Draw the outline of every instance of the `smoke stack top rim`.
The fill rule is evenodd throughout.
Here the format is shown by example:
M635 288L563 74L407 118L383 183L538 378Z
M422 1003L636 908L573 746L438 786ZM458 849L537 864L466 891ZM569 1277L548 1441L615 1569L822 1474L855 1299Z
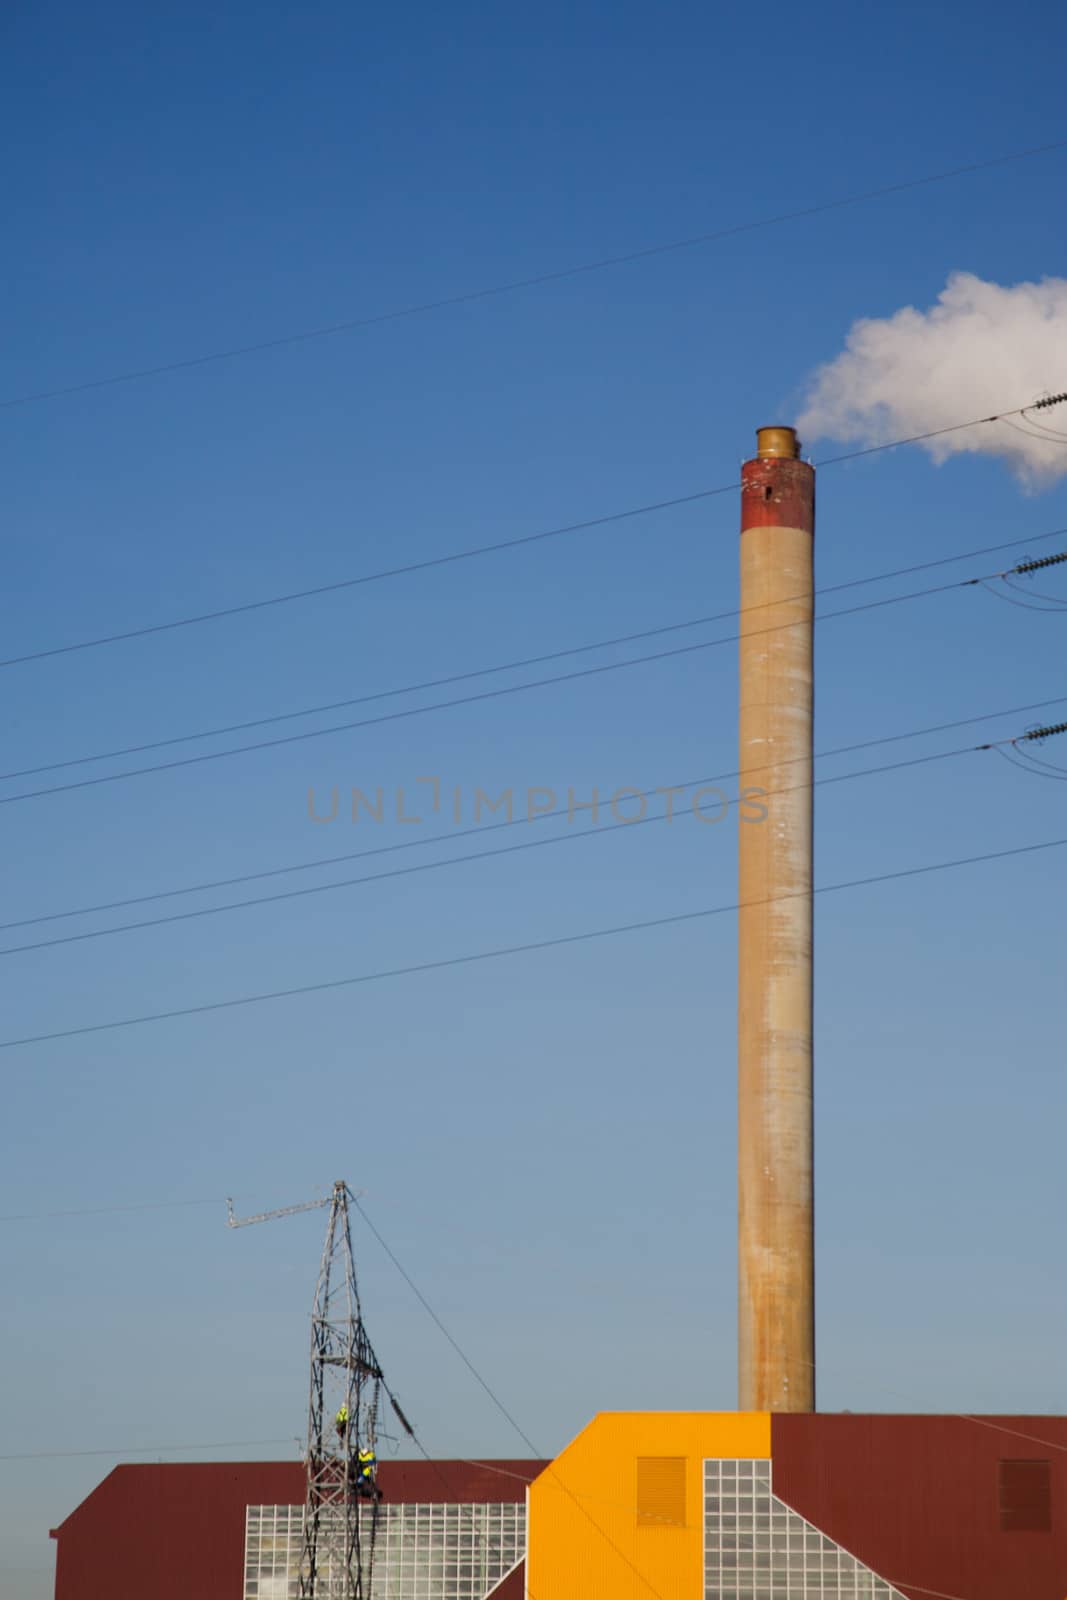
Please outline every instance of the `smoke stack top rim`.
M795 429L789 426L775 425L757 429L757 458L762 459L799 459L800 451L800 443Z

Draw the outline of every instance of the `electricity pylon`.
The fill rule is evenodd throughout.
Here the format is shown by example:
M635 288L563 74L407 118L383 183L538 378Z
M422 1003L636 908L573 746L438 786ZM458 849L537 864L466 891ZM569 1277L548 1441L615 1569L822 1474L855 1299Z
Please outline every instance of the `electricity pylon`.
M383 1389L406 1432L412 1431L390 1392L364 1326L352 1250L348 1204L353 1197L345 1181L337 1181L330 1197L238 1220L229 1202L229 1224L236 1227L329 1205L330 1211L312 1315L304 1528L298 1593L302 1600L370 1600L380 1495L376 1483L377 1438L380 1402Z
M317 1600L369 1600L378 1505L377 1481L362 1479L366 1451L376 1460L377 1423L383 1375L364 1328L351 1245L347 1184L335 1183L312 1317L310 1386L305 1517L299 1595ZM362 1509L364 1489L371 1494L366 1526Z

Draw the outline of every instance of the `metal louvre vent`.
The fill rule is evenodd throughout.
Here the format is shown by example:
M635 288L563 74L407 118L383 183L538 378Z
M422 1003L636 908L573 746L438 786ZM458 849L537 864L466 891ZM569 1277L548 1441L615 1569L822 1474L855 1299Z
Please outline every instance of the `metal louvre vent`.
M999 1461L999 1514L1001 1530L1007 1532L1047 1532L1051 1530L1051 1473L1049 1460L1003 1459Z
M670 1529L684 1528L686 1524L686 1470L687 1462L685 1457L649 1457L637 1457L636 1521L639 1527Z

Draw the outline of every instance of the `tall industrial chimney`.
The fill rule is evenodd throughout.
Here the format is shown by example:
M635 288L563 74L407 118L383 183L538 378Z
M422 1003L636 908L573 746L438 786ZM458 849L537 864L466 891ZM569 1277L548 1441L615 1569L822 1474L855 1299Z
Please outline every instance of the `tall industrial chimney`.
M739 1406L741 1410L810 1411L815 1406L812 1044L812 801L814 469L799 459L799 442L791 427L760 428L757 455L742 468L740 667L740 766L742 788L763 789L766 818L739 823Z

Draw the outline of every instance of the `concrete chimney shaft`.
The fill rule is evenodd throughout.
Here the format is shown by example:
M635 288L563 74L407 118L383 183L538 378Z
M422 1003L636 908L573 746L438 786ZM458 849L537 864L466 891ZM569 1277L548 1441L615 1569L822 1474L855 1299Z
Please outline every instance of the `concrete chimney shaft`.
M814 469L799 459L799 444L792 428L759 429L757 456L742 468L740 667L740 766L742 788L764 790L765 820L739 821L739 1406L741 1410L810 1411L815 1407L812 1058L812 810Z

